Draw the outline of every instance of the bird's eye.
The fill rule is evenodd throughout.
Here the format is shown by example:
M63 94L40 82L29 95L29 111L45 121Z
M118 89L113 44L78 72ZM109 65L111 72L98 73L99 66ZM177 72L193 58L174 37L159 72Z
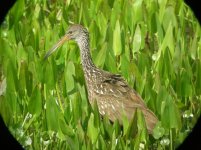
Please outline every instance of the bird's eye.
M67 32L70 34L72 34L72 31Z

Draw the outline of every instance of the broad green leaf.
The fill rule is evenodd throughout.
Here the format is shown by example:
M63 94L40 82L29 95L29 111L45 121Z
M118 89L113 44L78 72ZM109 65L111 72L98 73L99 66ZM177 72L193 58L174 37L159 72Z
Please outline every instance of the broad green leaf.
M133 42L133 53L138 52L140 50L141 44L141 39L142 41L141 36L141 30L139 25L137 25L134 35Z
M24 61L27 61L27 53L24 48L21 42L18 43L17 54L17 58L18 64Z
M28 106L29 112L33 115L39 116L41 114L42 108L42 104L41 95L39 87L35 87L32 93Z
M121 130L121 125L120 125L118 120L115 120L114 124L113 122L113 130L114 128L113 133L114 131L116 136L117 136L121 133L122 129Z
M81 112L82 114L81 109L82 111L81 106L81 101L79 93L75 93L73 96L73 99L71 101L73 114L73 118L75 123L77 123L81 118Z
M82 109L82 113L85 112L87 112L88 106L87 96L86 92L87 92L85 89L85 87L80 85L81 84L77 84L78 89L79 91L80 97L82 101L81 102Z
M169 23L169 25L166 32L164 39L161 46L160 47L159 51L165 51L166 49L167 46L170 50L171 56L173 56L174 52L174 46L175 48L174 41L173 30L172 23Z
M103 122L104 132L105 134L104 135L110 138L111 140L113 132L112 127L107 115L106 115L104 116L103 117Z
M136 117L137 115L137 124L138 132L141 133L140 138L141 142L146 142L147 141L148 133L146 126L146 124L144 116L141 110L139 109L138 108L136 113L137 113Z
M96 55L95 63L96 65L102 68L103 68L104 62L105 62L107 47L107 43L104 43L99 51L97 57Z
M131 84L134 84L134 80L135 80L139 83L141 83L142 79L142 76L137 65L133 62L130 62L129 69L130 75L133 75L131 77L135 78L129 82L133 83Z
M121 67L121 72L122 70L121 74L127 79L129 75L128 66L130 65L129 61L128 61L126 56L125 55L121 55L120 57Z
M21 62L18 69L18 84L19 90L18 88L19 94L19 96L22 98L23 97L25 93L25 89L27 88L26 85L26 80L27 76L26 72L27 68L27 64L25 62Z
M159 15L157 12L155 16L157 26L157 30L156 34L158 42L157 40L157 42L160 44L161 44L164 38L164 32L159 19Z
M110 17L112 29L114 29L117 23L117 21L119 18L119 16L121 12L121 8L120 1L116 1L118 0L114 1L113 8L111 12L111 16Z
M181 75L181 92L182 96L186 97L191 96L192 96L193 89L192 88L191 80L188 72L187 71L183 71Z
M178 109L173 101L172 97L169 95L168 95L165 100L164 103L165 103L164 110L162 110L162 125L166 128L172 129L170 128L180 129L181 125L181 120Z
M107 149L107 144L106 146L107 142L103 137L103 136L100 135L99 137L100 141L99 139L100 142L98 142L99 144L99 148L102 149Z
M164 59L162 60L161 58L161 61L164 61L160 63L163 63L164 64L163 69L164 67L164 74L163 78L167 80L169 80L171 78L173 80L174 80L174 76L173 67L171 66L173 66L172 62L172 58L170 52L168 48L166 48L166 51L165 49L163 56L164 54ZM166 84L168 84L167 82Z
M145 135L146 137L146 131L145 133L146 129L146 124L145 120L144 115L140 109L137 109L137 113L136 111L137 115L137 125L138 131L143 133L143 137L144 136L142 140L146 141Z
M108 52L106 58L105 62L106 60L105 64L106 63L107 70L113 72L113 73L117 73L117 68L115 59L110 52Z
M105 40L106 35L107 31L107 27L108 27L106 18L105 17L103 13L102 12L98 14L97 19L97 26L99 27L100 33L102 37L103 40ZM104 41L99 41L102 42Z
M162 107L162 102L164 102L165 101L167 96L168 96L168 94L165 88L165 87L160 85L157 90L159 90L157 95L156 104L156 108L157 112L161 112L161 107L162 109L161 105Z
M117 149L116 146L117 146L116 141L115 132L113 132L112 137L112 143L111 150L113 150Z
M155 139L159 139L160 138L164 135L165 131L161 124L161 122L158 122L155 127L153 131L153 136Z
M159 0L160 7L159 10L159 19L161 23L164 16L165 11L167 2L167 0Z
M59 117L60 113L59 112L58 107L55 100L52 96L48 96L47 100L46 101L46 118L48 129L48 130L57 131L57 133L60 129L59 122Z
M94 126L98 128L100 125L100 116L98 106L96 101L93 106L91 107L93 107L94 117Z
M196 58L196 53L198 46L198 39L197 35L199 34L195 34L195 35L190 43L191 43L190 50L190 52L191 58L195 60ZM200 29L200 27L198 24L196 27L196 33L199 33Z
M132 119L131 121L127 120L127 116L124 116L123 121L123 125L124 133L127 133L125 134L127 138L131 138L135 137L138 131L139 131L138 128L138 116L136 111L135 113L133 113Z
M142 5L143 7L142 2L144 1L141 0L137 0L139 1L134 1L133 7L134 5L133 10L134 11L133 14L135 15L133 15L135 23L136 22L140 22L143 18L143 9Z
M11 63L13 62L8 61L6 64L7 69L6 72L7 70L6 74L6 78L9 78L6 80L7 88L8 92L10 92L14 94L18 89L18 82L16 74L17 76L17 72L13 64Z
M71 127L68 125L66 123L63 117L64 116L58 116L60 117L59 120L59 125L61 129L62 133L68 136L73 136L74 134L72 127Z
M165 31L167 31L169 25L171 22L171 26L174 28L177 27L176 17L174 13L174 10L173 6L169 5L171 6L168 6L165 10L163 18L163 20L162 24Z
M130 136L130 130L134 129L132 128L133 126L133 122L135 124L136 119L135 121L136 118L134 117L137 115L133 114L134 115L132 121L131 120L132 123L129 122L128 118L124 112L122 115L122 120L123 124L122 122L123 126L123 135L126 136Z
M54 71L53 66L52 64L47 64L45 68L43 69L45 69L44 72L45 82L47 85L48 89L53 89L54 88L56 84L55 83L55 78L54 73L55 75Z
M72 61L70 61L69 63L68 61L65 71L65 78L66 88L69 93L71 90L73 90L73 89L75 85L73 76L75 75L75 67Z
M9 19L10 24L8 25L10 25L9 28L10 28L14 27L12 26L18 24L20 19L22 16L24 11L25 5L25 4L24 0L18 0L13 7L10 12Z
M133 16L134 14L134 12L132 12L134 9L133 5L131 5L129 1L126 1L125 14L125 21L126 23L124 24L127 24L131 33L132 36L133 34L133 29L134 31L133 26L135 19Z
M95 143L97 140L99 133L99 131L97 127L95 127L94 120L94 116L91 112L90 118L88 124L87 130L87 134L91 140L93 145L94 143L95 145Z
M117 56L121 54L122 50L121 35L121 29L120 24L118 19L116 22L115 28L113 34L113 45L114 55Z

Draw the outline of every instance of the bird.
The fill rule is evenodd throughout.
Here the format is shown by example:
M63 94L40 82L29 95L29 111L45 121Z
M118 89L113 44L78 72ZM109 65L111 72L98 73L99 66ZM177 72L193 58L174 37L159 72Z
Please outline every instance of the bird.
M88 97L89 103L93 106L96 101L96 105L97 104L99 112L102 116L106 115L112 123L116 120L122 125L123 123L123 115L127 116L128 121L131 121L136 110L139 109L142 113L144 115L146 127L149 134L152 134L155 126L158 121L158 119L154 113L147 107L144 101L138 93L134 89L129 86L122 76L118 74L114 74L99 68L93 63L90 51L89 33L87 29L83 26L78 24L75 24L70 26L64 36L45 54L44 59L47 59L52 53L56 51L56 49L65 43L66 41L73 40L77 43L80 50L81 62L84 74Z

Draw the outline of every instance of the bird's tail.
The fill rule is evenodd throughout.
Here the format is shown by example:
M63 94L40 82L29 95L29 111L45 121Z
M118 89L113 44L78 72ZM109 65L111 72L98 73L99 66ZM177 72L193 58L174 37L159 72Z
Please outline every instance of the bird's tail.
M144 109L143 112L146 124L149 135L150 134L154 133L153 132L153 130L155 126L158 121L158 119L154 113L149 109L147 108L148 109Z

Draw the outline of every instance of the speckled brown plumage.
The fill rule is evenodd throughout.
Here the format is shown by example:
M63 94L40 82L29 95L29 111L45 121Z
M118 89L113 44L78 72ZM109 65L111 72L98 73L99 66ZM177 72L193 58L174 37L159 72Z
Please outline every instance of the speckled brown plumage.
M108 72L100 69L95 66L92 61L90 53L89 39L89 35L87 29L80 25L72 25L68 30L65 36L46 54L45 59L52 53L62 44L67 40L75 40L80 48L81 60L83 68L88 94L88 98L91 105L96 101L101 115L107 115L111 121L119 120L120 124L122 124L122 120L123 112L128 118L128 120L131 120L136 109L140 109L144 115L145 120L147 128L149 133L151 133L156 124L158 120L154 113L147 107L142 99L135 90L128 86L125 80L119 75Z

